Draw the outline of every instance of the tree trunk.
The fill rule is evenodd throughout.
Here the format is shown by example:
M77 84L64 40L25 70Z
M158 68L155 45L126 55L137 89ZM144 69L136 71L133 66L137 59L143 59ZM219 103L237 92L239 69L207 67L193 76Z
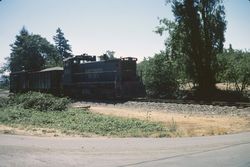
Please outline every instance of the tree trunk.
M203 69L199 69L201 70L198 74L198 85L197 92L199 97L203 99L211 99L212 101L213 95L216 89L215 84L215 76L211 68L205 68L203 65Z

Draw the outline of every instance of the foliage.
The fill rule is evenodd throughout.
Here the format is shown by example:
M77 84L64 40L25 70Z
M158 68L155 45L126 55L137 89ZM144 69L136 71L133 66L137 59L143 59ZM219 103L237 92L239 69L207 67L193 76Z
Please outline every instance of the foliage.
M146 88L147 93L149 96L158 97L165 97L172 98L175 94L178 88L178 84L177 79L178 74L176 70L176 65L175 61L164 52L155 55L153 58L145 59L138 65L138 70L142 72L142 78Z
M16 41L12 44L10 45L12 49L11 48L12 51L10 57L8 58L8 62L7 66L11 72L26 70L30 71L31 70L39 70L43 68L44 68L45 62L50 57L55 57L57 53L53 45L48 42L45 38L43 38L39 35L29 34L29 32L23 27L19 35L16 36Z
M10 80L9 81L9 76L5 75L1 75L1 72L0 74L0 88L3 89L9 88Z
M143 121L136 119L130 119L104 115L88 112L88 111L72 109L68 111L58 112L41 112L31 109L25 109L21 107L15 107L10 107L4 108L0 110L0 123L10 125L18 125L45 128L51 128L58 129L65 133L74 133L82 135L94 134L104 136L134 137L145 137L149 136L160 137L169 136L169 132L167 128L163 124L145 121Z
M60 61L62 64L62 60L65 58L72 57L71 50L72 52L71 47L68 43L68 41L64 36L64 34L60 28L59 27L56 31L56 35L53 38L55 42L55 45L59 54L60 55L59 60L56 60L58 64Z
M161 35L162 36L166 31L168 35L165 41L165 47L166 45L165 51L169 53L169 58L170 56L173 62L174 60L176 69L175 70L177 74L176 78L177 78L180 85L185 85L188 83L193 82L195 85L195 81L191 78L194 78L194 72L190 60L187 55L182 52L181 48L182 44L183 46L185 41L179 40L181 38L182 32L181 28L178 27L176 23L165 18L164 19L160 19L160 26L157 26L155 31L156 33Z
M171 132L176 132L178 127L176 122L173 117L172 118L171 123L170 121L168 126L169 128L170 133Z
M194 83L198 83L198 88L203 92L208 92L214 88L216 82L215 77L218 65L216 59L216 55L221 52L223 48L224 36L224 32L226 28L226 23L225 18L224 7L222 1L210 0L172 0L172 6L175 19L175 22L172 22L166 19L162 19L160 22L161 26L157 27L156 33L162 34L165 31L169 31L170 38L166 41L167 47L171 47L171 54L178 58L178 65L181 61L184 67L182 67L187 75L187 79L191 78Z
M0 97L0 108L5 107L8 105L8 99L6 98Z
M221 54L217 55L219 63L220 71L218 75L218 80L219 80L228 84L228 85L232 83L234 84L234 86L238 92L244 92L246 89L250 84L250 52L238 50L233 50L230 46L230 48L226 50Z
M9 104L13 105L17 105L21 106L25 109L32 109L40 111L61 111L66 110L68 105L70 102L70 100L66 98L62 98L56 97L50 94L41 93L37 92L27 92L29 93L22 94L18 94L11 96L9 100Z
M115 51L107 50L105 54L107 55L109 59L115 59L115 55L114 57L115 53Z
M115 59L115 58L114 54L115 56L115 51L113 51L107 50L106 53L102 54L104 55L99 56L100 60L106 60Z

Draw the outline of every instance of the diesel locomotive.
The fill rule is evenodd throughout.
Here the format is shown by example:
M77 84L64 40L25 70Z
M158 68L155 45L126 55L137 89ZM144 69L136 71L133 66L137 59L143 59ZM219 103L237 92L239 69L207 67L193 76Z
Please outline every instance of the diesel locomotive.
M49 68L39 71L24 71L14 72L10 74L10 92L16 93L20 92L35 91L50 93L57 95L64 95L72 97L99 98L128 98L141 97L145 96L145 88L140 78L136 72L136 63L137 59L130 57L109 59L106 55L100 56L101 60L96 60L97 57L84 54L68 58L64 60L64 67L57 67Z

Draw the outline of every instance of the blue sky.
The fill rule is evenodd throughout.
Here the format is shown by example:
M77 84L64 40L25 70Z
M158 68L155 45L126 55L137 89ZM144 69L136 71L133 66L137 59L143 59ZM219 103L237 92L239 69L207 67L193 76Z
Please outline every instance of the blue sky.
M4 58L9 56L11 51L9 45L15 41L15 37L23 26L27 28L29 32L40 35L52 43L57 28L60 27L63 31L71 46L74 54L78 54L87 53L93 55L100 55L106 52L106 50L112 50L116 52L115 57L124 57L129 56L136 57L141 60L145 57L152 56L164 48L163 42L165 37L161 37L153 32L159 22L157 18L161 18L165 17L173 19L170 5L165 6L165 0L72 0L2 0L0 3L0 23L1 27L0 36L0 64L4 63ZM247 0L225 0L227 27L225 48L231 43L233 48L242 49L250 49L250 2Z

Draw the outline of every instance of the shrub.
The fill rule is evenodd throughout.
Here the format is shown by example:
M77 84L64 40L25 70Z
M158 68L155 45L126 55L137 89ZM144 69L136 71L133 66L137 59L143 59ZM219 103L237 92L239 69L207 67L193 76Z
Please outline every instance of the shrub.
M147 94L148 95L154 97L171 98L175 97L177 91L179 87L178 79L177 76L178 76L176 68L176 64L171 57L164 52L160 52L162 53L157 54L152 58L147 59L143 59L145 60L139 64L138 68L139 72L141 70L142 74L142 78L146 88Z
M70 101L68 98L64 98L56 97L50 94L41 93L37 92L30 92L23 94L19 94L15 95L10 98L10 104L13 105L19 105L23 107L25 109L33 109L41 111L62 111L66 109L67 109L67 105L71 102Z
M236 91L239 92L243 93L248 90L247 89L247 88L250 84L250 52L238 50L229 49L224 51L224 53L220 54L217 56L220 67L219 69L219 73L217 77L220 82L226 82L228 86L229 85L233 82Z
M8 99L6 98L0 97L0 108L3 107L7 106L8 104Z

